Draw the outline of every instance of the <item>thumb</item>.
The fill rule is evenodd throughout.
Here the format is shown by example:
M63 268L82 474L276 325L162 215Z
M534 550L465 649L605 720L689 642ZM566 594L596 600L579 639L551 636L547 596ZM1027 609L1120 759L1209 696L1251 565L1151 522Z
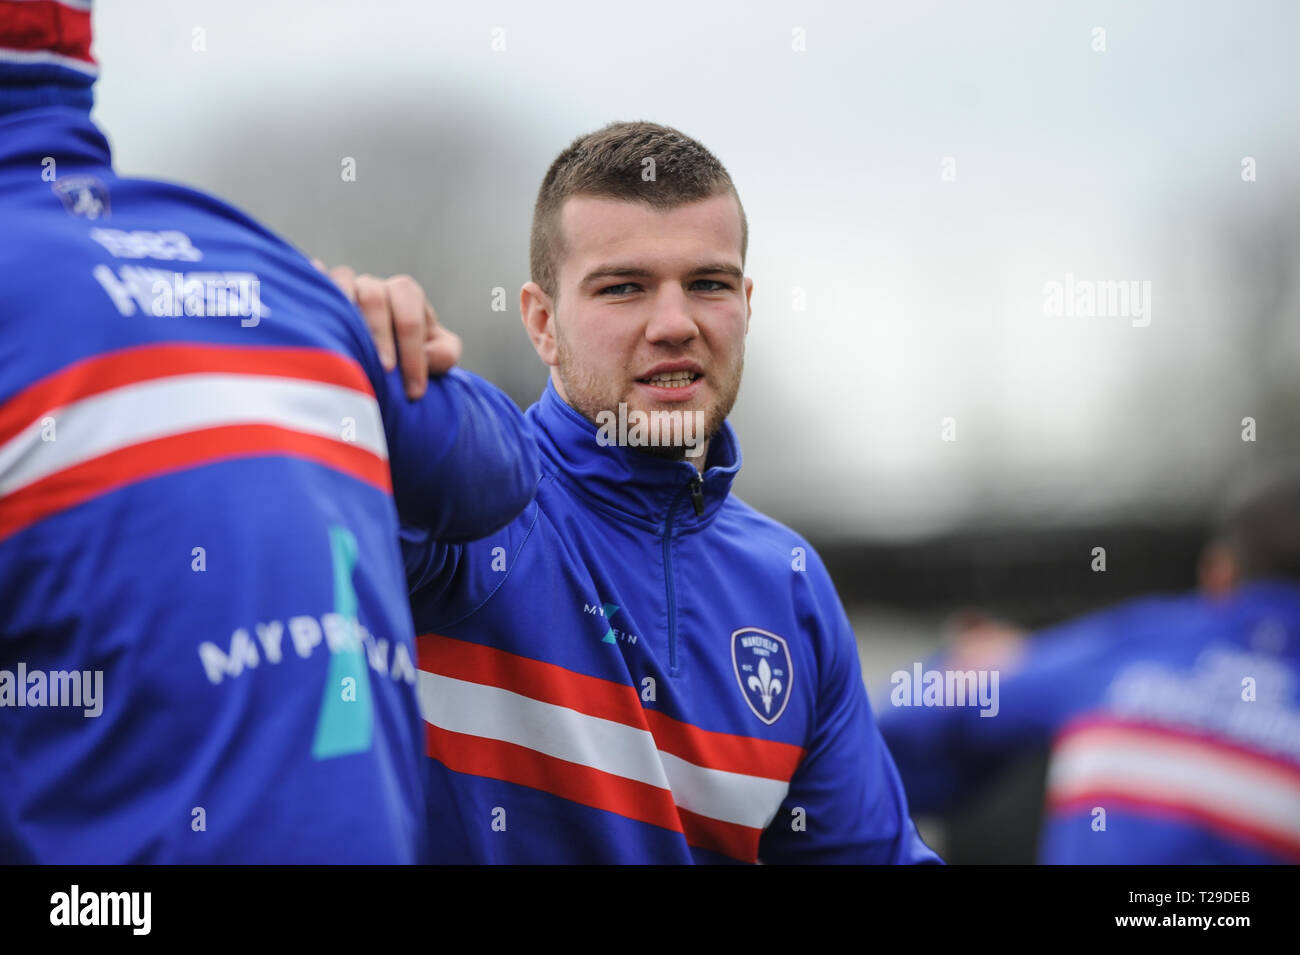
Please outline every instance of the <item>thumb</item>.
M444 329L440 329L435 337L425 344L425 354L429 367L430 374L436 375L445 374L458 363L461 357L463 345L459 336Z

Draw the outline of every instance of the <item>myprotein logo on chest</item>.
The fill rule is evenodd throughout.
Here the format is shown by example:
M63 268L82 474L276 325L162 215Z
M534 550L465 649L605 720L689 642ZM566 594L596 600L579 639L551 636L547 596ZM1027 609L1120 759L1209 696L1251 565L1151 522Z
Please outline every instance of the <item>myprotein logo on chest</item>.
M605 631L602 638L602 642L612 644L620 642L635 646L639 638L637 634L616 627L613 622L613 618L622 609L615 603L599 602L593 604L583 603L583 613L587 615L598 616L605 625Z
M731 653L734 671L742 694L750 708L760 720L769 725L775 723L785 711L793 684L791 657L786 639L767 631L751 627L734 630L731 636Z

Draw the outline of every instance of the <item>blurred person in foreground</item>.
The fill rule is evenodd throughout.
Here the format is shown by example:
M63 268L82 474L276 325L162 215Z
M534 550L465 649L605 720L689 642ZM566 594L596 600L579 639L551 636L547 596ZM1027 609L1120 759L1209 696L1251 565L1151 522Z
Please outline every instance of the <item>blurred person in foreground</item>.
M544 177L534 211L530 280L521 291L522 322L550 374L545 393L528 411L544 470L534 504L500 533L451 551L429 549L423 533L403 532L419 645L421 703L427 734L430 837L435 861L666 863L776 862L937 863L916 832L892 760L874 724L849 623L824 565L804 539L730 494L742 457L728 417L740 384L753 281L743 275L748 230L737 192L726 170L704 146L668 126L618 122L576 140L557 157Z
M462 371L427 381L425 365L447 368L460 353L411 279L362 281L368 303L401 328L421 367L406 393L391 354L382 363L359 313L301 254L240 212L205 194L172 184L116 176L106 140L89 118L94 77L88 3L0 2L0 439L0 863L419 862L425 840L414 642L398 541L398 517L438 541L472 538L503 526L530 500L538 465L521 414L503 394Z
M1001 677L996 713L986 718L973 706L907 705L907 693L897 693L879 709L880 726L895 755L915 811L934 814L956 808L1017 757L1050 746L1046 818L1039 842L1040 862L1075 864L1251 864L1300 862L1300 472L1277 478L1228 512L1201 559L1199 593L1140 598L1048 629L1028 639L993 621L971 629L949 654L922 665L945 675L998 669Z

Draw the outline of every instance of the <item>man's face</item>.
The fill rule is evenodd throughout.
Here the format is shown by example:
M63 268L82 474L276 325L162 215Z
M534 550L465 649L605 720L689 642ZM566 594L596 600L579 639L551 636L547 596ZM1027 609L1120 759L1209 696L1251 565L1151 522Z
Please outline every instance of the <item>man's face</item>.
M729 192L662 211L639 202L584 196L569 197L560 211L565 250L557 274L558 300L552 303L531 283L524 290L525 322L543 359L549 363L558 393L593 423L600 411L616 412L622 402L630 412L702 412L705 437L716 432L734 405L740 382L753 283L742 274L740 212L736 199ZM550 331L539 336L528 318L531 288L535 313L544 299ZM682 449L660 449L659 453L681 457Z

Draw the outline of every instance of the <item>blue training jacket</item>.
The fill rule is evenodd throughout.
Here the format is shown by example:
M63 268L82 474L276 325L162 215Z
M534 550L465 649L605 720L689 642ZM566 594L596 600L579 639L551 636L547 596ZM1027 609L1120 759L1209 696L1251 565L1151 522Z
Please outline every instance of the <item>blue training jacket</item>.
M899 679L879 714L881 728L895 755L915 811L930 812L953 808L1017 756L1051 747L1047 812L1039 848L1041 862L1081 864L1239 864L1300 862L1300 586L1280 581L1256 581L1217 601L1197 594L1142 598L1051 628L1032 639L1023 658L1000 673L996 713L985 718L977 706L927 705ZM924 671L944 672L943 658L925 662Z
M692 465L597 442L597 429L549 387L527 414L541 454L542 474L534 502L502 531L469 545L437 546L413 529L403 532L419 647L419 693L425 723L432 858L449 862L938 862L914 830L897 772L873 721L851 628L826 570L807 541L728 494L742 460L729 423L713 438L702 481Z
M360 315L298 252L242 214L210 196L174 185L115 176L106 140L88 119L86 89L32 86L37 108L22 108L27 86L4 86L0 114L0 580L0 862L410 862L426 845L413 636L398 540L398 517L441 540L466 539L498 529L522 510L536 485L536 455L521 414L503 394L463 371L435 380L422 400L408 403L397 371L385 376Z

